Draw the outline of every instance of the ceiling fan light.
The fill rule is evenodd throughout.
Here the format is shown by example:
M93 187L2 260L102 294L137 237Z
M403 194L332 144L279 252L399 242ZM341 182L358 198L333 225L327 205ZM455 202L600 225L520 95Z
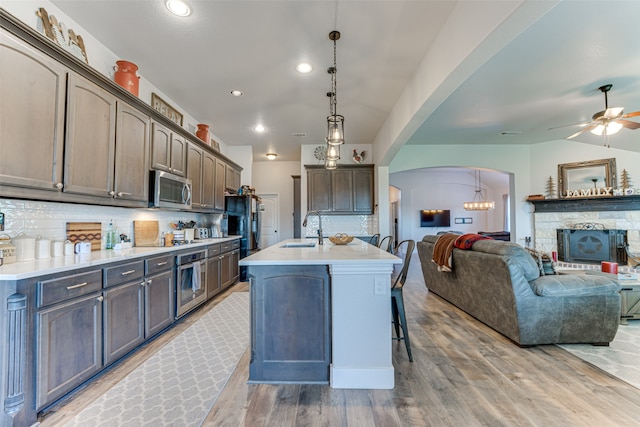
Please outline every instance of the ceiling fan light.
M594 134L600 136L604 134L607 135L612 135L618 132L622 127L620 123L614 121L605 123L604 125L600 124L590 131Z
M609 122L606 127L606 133L607 135L611 135L616 133L622 128L622 124L618 123L620 122Z
M591 134L592 133L599 136L602 135L605 128L605 126L603 125L598 125L593 129L591 130Z

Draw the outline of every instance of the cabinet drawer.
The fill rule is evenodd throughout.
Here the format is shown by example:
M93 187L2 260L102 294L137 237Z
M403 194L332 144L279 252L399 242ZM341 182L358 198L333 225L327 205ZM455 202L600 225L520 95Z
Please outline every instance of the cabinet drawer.
M172 269L175 265L175 255L163 255L145 260L145 269L146 275L150 275L164 271Z
M231 242L231 249L236 249L240 248L240 240L235 240Z
M223 253L228 252L234 249L238 249L240 246L240 240L235 240L222 243L221 244L221 252Z
M208 247L207 257L210 258L211 258L220 254L221 250L221 244L216 244Z
M50 280L42 281L38 282L37 302L37 306L41 307L84 295L92 292L99 291L102 287L102 270L97 270L89 272L66 276Z
M109 287L136 280L142 280L144 273L144 261L138 261L119 265L112 267L105 268L105 287Z

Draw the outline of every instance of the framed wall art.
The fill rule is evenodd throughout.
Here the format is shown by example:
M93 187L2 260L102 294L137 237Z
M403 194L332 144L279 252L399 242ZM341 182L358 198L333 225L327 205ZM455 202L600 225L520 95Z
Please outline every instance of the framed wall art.
M560 197L564 198L571 197L585 197L592 196L611 195L611 189L616 187L616 165L615 158L604 159L562 164L558 164L558 179L560 191Z
M181 126L183 125L183 115L164 101L164 100L154 93L151 93L151 104L152 108L175 123Z

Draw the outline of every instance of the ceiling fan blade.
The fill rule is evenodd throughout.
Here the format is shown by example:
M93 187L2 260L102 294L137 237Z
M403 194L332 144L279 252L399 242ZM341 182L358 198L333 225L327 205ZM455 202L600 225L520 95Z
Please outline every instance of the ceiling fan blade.
M583 133L590 131L592 129L593 129L598 126L598 123L593 123L583 129L567 137L566 139L572 139L578 136Z
M622 113L624 108L620 107L616 107L614 108L607 108L604 112L603 118L609 119L613 119L619 117Z
M628 120L627 120L620 119L615 121L619 123L623 126L629 129L636 129L640 128L640 123Z
M638 111L634 112L628 113L622 116L622 118L628 118L633 117L640 116L640 111Z
M552 130L561 128L570 127L580 126L581 127L587 126L593 123L594 122L581 122L583 123L579 123L564 125L550 128L547 130Z

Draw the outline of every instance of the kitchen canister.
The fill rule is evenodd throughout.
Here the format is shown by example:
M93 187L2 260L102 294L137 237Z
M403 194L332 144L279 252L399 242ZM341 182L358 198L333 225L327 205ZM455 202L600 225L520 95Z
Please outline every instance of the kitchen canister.
M67 256L73 255L75 254L74 249L75 249L74 244L70 240L66 240L64 243L64 255Z
M7 264L16 263L16 250L15 246L11 242L9 236L5 235L0 237L0 265Z
M51 254L51 240L41 237L43 236L38 236L35 243L35 255L36 259L43 259L50 258Z
M22 232L20 232L11 240L16 249L16 262L30 261L35 259L35 247L36 239L27 235Z
M51 256L56 257L63 256L64 254L64 242L62 241L52 241L51 246Z

